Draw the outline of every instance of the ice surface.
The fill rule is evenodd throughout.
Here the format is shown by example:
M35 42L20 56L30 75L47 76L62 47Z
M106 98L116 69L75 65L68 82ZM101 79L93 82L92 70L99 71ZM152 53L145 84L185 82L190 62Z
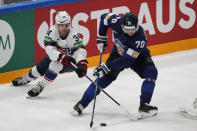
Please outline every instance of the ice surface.
M37 81L31 83L25 87L13 87L9 84L0 85L0 131L197 131L197 121L181 116L178 111L181 106L190 106L197 95L197 49L179 52L153 57L154 62L158 68L159 73L153 98L151 104L159 107L159 114L155 117L138 121L130 121L124 112L107 97L102 92L97 98L94 122L92 130L89 126L91 117L92 107L92 103L84 110L84 114L80 117L72 117L70 113L73 107L76 103L82 97L83 93L90 83L86 78L78 79L76 73L69 73L61 75L57 78L55 82L45 89L39 97L34 99L26 99L27 91L34 86ZM125 70L119 75L118 79L105 90L107 92L119 102L124 107L131 113L137 113L139 102L140 88L143 80L140 79L133 71ZM88 75L93 79L92 73L93 69L88 69ZM102 122L107 123L106 127L99 126Z

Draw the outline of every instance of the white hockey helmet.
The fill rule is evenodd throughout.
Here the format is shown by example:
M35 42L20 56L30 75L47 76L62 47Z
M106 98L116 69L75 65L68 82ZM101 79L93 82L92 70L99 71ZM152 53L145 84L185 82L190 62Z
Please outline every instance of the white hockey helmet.
M66 11L61 11L57 13L55 18L56 24L67 24L71 23L71 19L69 15Z

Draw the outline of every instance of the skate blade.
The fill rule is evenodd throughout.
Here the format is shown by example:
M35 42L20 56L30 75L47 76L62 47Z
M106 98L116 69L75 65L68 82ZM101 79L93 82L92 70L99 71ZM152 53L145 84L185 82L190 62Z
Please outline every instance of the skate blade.
M74 110L69 113L74 117L79 117L80 116L78 112Z
M139 114L137 118L139 120L152 117L157 115L158 113L158 111L150 111L149 113L141 112Z
M31 100L43 99L43 97L37 96L34 97L28 96L27 95L26 99L33 99Z

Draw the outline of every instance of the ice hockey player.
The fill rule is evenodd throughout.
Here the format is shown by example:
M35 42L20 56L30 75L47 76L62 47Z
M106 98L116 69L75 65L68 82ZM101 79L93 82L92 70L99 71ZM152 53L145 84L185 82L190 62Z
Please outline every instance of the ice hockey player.
M196 119L197 121L197 99L196 97L192 105L192 108L181 108L180 111L182 114L188 118Z
M77 73L78 77L82 77L86 74L87 70L87 64L88 64L86 60L87 53L85 49L79 34L71 28L71 19L69 15L66 11L61 11L56 14L55 20L56 24L55 25L50 27L50 28L46 34L44 40L45 49L47 56L43 59L35 66L30 70L28 74L24 75L22 76L24 77L14 79L12 83L14 86L18 86L25 85L39 77L43 76L36 86L29 90L28 95L32 97L35 97L39 95L46 86L53 82L59 73L71 72L74 71ZM76 69L72 66L71 62L77 65L78 68Z
M101 15L101 19L97 39L97 47L100 52L106 51L108 38L106 35L108 28L111 28L114 34L115 44L106 63L102 64L95 69L93 75L96 76L100 76L98 81L98 85L104 89L110 85L114 81L115 81L119 73L123 71L124 69L129 68L136 72L144 81L143 81L141 89L140 103L139 110L140 114L148 116L152 116L156 115L158 111L157 107L149 105L152 97L158 72L151 58L150 52L147 48L147 40L146 35L142 27L138 23L138 19L135 13L129 12L122 17L112 13L108 13ZM93 83L87 88L81 100L74 106L74 110L72 111L72 115L75 116L82 114L82 112L94 98L95 86ZM98 89L97 96L101 91ZM127 83L131 85L133 83Z

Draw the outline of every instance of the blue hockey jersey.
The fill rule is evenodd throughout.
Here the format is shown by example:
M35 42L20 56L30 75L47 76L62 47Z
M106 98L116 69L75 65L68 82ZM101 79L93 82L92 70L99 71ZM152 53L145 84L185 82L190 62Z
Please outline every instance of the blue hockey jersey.
M122 17L119 16L115 14L110 13L106 13L101 16L101 19L99 28L99 32L98 32L100 36L106 36L106 35L108 28L111 28L113 32L115 43L115 45L118 45L116 49L116 51L112 50L112 53L119 52L119 50L118 46L121 46L124 50L123 55L109 63L106 63L109 65L107 65L110 69L115 68L125 68L129 67L133 64L140 54L142 54L147 51L150 56L149 50L147 48L147 40L146 35L142 27L140 25L136 33L132 36L130 36L124 33L122 27Z

